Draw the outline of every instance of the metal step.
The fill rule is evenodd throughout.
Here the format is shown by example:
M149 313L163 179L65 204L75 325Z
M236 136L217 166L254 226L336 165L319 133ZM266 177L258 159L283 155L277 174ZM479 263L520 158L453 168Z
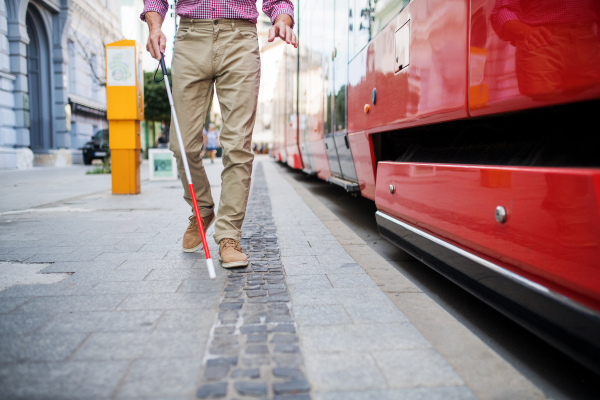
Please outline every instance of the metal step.
M317 174L317 172L306 168L302 170L305 174L312 176L316 176Z
M359 192L360 190L359 184L355 182L332 176L331 176L327 178L327 182L343 187L347 192L356 193L354 192Z

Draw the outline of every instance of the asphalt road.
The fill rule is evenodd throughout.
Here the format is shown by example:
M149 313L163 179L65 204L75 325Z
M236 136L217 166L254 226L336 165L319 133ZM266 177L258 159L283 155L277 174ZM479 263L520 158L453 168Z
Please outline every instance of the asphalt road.
M542 390L549 399L600 399L600 377L562 353L488 305L384 239L379 236L374 215L376 211L375 203L365 198L352 196L341 188L287 167L280 164L280 171L294 179L308 189L371 247L422 290L475 334L528 379Z

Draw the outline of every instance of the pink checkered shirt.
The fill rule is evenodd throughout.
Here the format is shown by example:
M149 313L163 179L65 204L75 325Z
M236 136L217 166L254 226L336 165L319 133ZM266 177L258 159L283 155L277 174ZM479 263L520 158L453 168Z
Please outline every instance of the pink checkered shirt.
M176 11L177 15L184 18L201 19L244 19L256 24L259 15L256 5L256 0L177 0ZM293 21L294 12L294 8L291 0L263 0L263 10L273 23L279 14L287 14L291 16ZM145 22L145 13L149 11L154 11L159 13L164 19L169 7L167 0L144 0L144 8L140 17Z
M586 24L600 21L600 1L596 0L497 0L491 14L491 20L493 28L499 35L504 24L511 20L519 20L524 23L531 26L538 26L550 24Z

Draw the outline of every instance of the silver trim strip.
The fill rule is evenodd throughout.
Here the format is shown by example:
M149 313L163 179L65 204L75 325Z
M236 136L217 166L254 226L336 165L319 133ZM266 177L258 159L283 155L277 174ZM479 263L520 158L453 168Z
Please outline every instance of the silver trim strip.
M519 275L503 268L493 263L479 257L440 239L379 211L377 211L376 215L386 219L439 245L483 266L512 280L528 287L539 293L553 298L570 307L595 316L600 317L599 313L573 300Z

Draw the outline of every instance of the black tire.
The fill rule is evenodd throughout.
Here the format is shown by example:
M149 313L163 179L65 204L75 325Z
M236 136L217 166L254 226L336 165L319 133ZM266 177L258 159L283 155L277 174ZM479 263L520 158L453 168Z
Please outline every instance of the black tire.
M94 156L84 154L83 157L83 161L85 165L91 165L94 158L92 157Z

